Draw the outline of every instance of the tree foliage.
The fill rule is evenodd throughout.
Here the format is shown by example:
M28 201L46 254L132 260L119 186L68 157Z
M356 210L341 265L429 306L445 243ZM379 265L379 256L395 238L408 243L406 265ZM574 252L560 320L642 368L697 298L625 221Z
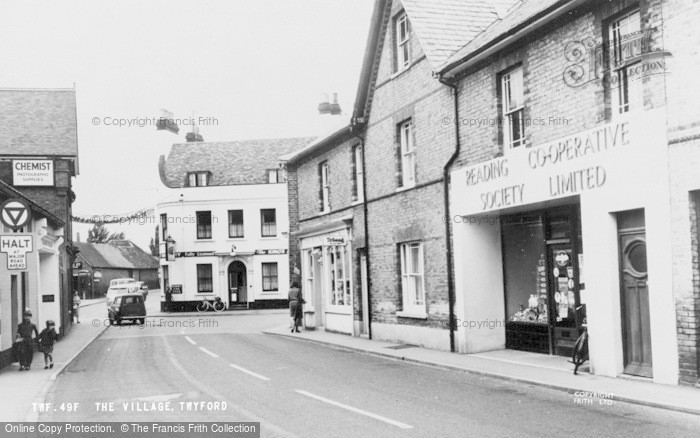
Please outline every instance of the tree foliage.
M89 230L87 240L88 243L106 243L112 240L121 240L125 239L125 233L123 232L115 233L117 232L110 233L105 226L101 223L94 224L92 229Z

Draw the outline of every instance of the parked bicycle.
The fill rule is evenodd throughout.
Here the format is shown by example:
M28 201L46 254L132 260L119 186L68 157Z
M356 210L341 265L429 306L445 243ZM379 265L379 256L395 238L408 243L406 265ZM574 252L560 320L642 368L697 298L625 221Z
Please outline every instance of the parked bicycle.
M568 361L575 365L574 371L574 375L577 375L578 370L581 365L589 359L588 338L587 325L584 321L582 324L583 331L577 340L574 347L572 355L572 360ZM582 306L578 306L580 307L576 310L580 310Z
M222 298L217 296L213 300L209 300L205 299L197 304L196 308L198 312L203 312L211 310L218 312L223 311L226 307L224 303L221 299Z

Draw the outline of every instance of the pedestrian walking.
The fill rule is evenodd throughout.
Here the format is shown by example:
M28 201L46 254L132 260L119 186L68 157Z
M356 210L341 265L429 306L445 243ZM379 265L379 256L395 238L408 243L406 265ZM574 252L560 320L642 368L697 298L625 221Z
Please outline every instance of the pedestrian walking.
M77 290L75 292L74 290L73 303L73 314L77 323L80 323L79 318L79 310L81 299Z
M302 324L302 313L303 307L302 307L305 302L302 297L302 293L297 282L293 282L291 285L288 296L290 309L290 316L293 318L294 324L291 332L295 332L299 333L299 328Z
M18 325L17 334L21 339L18 350L19 350L19 357L20 367L19 371L29 370L33 359L34 349L33 344L38 335L38 331L36 325L31 322L32 312L28 309L26 309L23 314L23 321ZM32 336L34 333L34 339Z
M55 330L55 323L51 320L46 320L46 327L39 335L39 344L41 348L44 355L45 366L44 369L53 368L53 358L52 356L54 343L58 340L58 335Z

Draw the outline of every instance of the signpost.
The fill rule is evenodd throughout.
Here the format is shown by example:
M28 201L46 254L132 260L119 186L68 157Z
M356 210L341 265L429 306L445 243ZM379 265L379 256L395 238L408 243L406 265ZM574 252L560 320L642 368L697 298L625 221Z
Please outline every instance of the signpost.
M4 235L0 237L0 253L7 253L7 270L27 270L26 253L33 251L33 237L30 235Z
M31 212L28 204L23 200L16 198L11 198L4 202L0 207L0 222L13 230L17 230L28 224L31 219Z

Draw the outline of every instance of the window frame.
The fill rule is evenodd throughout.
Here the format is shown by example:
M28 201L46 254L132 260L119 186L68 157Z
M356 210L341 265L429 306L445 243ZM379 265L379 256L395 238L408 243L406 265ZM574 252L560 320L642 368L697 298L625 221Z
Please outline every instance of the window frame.
M320 168L320 174L321 178L320 182L321 186L320 189L321 197L320 201L321 203L321 213L326 213L330 211L330 187L329 168L328 161L324 161L319 164Z
M395 59L396 65L395 72L398 73L403 71L409 68L411 63L410 30L410 23L405 10L396 16L394 20L395 32ZM402 38L402 30L405 32Z
M204 187L209 186L209 172L203 171L198 171L194 172L188 172L187 177L188 187Z
M516 65L502 72L500 76L501 105L501 109L503 120L503 144L505 149L508 150L523 146L525 146L525 130L524 109L525 105L524 80L524 71L522 65ZM519 102L512 99L513 88L512 84L517 84L519 96ZM514 129L518 129L519 133L518 139L514 140ZM517 125L512 122L516 117L518 121ZM516 102L515 106L511 108L511 102ZM514 82L512 78L519 78Z
M245 227L244 210L240 209L235 209L233 210L228 210L228 238L234 238L239 239L245 238ZM232 232L232 226L235 225L237 226L239 224L233 224L232 219L232 213L237 213L235 212L240 212L240 235L234 235Z
M361 143L352 147L352 158L354 170L353 175L353 191L352 200L355 202L364 202L364 173L362 165L362 156L363 152Z
M415 186L416 182L416 152L414 139L413 124L412 120L410 119L400 123L398 127L399 131L399 146L401 173L401 188L410 188Z
M423 242L417 241L412 241L399 244L401 286L402 298L402 308L403 312L419 315L426 314L426 309L425 266L424 247ZM414 248L418 248L419 272L410 272L406 269L413 266ZM420 284L420 296L416 293L415 286ZM408 281L412 278L419 278L419 280ZM414 301L413 297L417 298Z
M160 216L160 241L165 243L168 235L167 233L168 229L167 224L168 226L167 217L167 213L161 213Z
M347 245L330 245L325 247L326 259L328 262L328 270L329 292L327 295L327 304L334 307L347 308L351 305L352 300L352 296L349 267L350 263L349 256L347 253ZM342 288L337 286L342 285Z
M196 266L197 290L197 293L214 293L213 286L214 283L213 278L213 265L210 263L197 263ZM205 282L208 277L201 275L206 268L208 268L209 272L209 289L204 288L202 287L208 285L202 281L204 278ZM203 273L206 274L206 272Z
M609 21L607 27L607 34L609 50L610 84L611 105L613 116L622 114L639 109L638 107L643 107L643 94L642 85L639 75L630 81L629 76L629 70L641 64L641 59L631 64L624 61L624 36L634 32L642 32L640 9L636 8L618 15ZM623 26L628 30L627 34L622 34L621 30ZM636 22L637 27L630 30L630 25ZM612 80L613 76L617 78L614 85ZM629 38L628 44L635 39ZM636 15L636 19L629 19Z
M277 228L276 213L276 209L273 208L269 209L260 209L261 233L261 237L277 237ZM269 212L271 211L274 216L274 221L266 225L272 230L272 234L266 234L265 231L266 224L265 220L265 212Z
M278 262L262 262L261 265L262 287L262 292L279 292L279 269ZM268 271L268 275L266 275L266 268L270 268L274 266L274 275ZM270 282L270 285L272 285L274 280L274 288L270 287L269 289L266 285L266 280Z
M197 240L209 240L213 238L212 221L212 215L210 210L208 211L196 211L196 236ZM208 213L209 220L208 229L206 224L201 223L201 218Z

